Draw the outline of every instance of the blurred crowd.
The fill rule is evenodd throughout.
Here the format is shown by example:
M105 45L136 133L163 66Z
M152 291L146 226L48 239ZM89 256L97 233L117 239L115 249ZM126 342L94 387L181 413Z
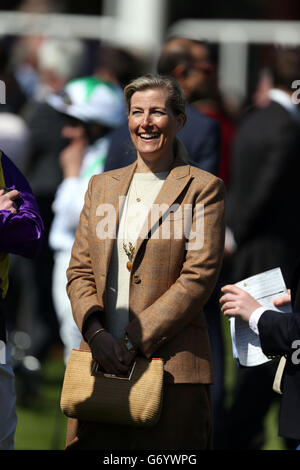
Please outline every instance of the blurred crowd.
M43 362L51 352L58 351L66 362L71 348L79 345L80 335L74 323L65 289L67 267L88 180L94 174L130 164L135 157L130 145L122 89L132 79L148 71L146 62L131 51L105 43L89 44L76 39L62 40L50 37L0 38L0 79L6 84L6 104L0 105L0 147L27 177L37 200L46 231L44 248L38 258L33 261L11 256L10 287L6 303L6 312L13 365L19 378L18 401L24 406L30 406L39 392L40 373ZM297 49L276 47L269 65L261 69L250 105L233 108L224 97L218 83L218 71L208 43L184 38L171 38L163 45L157 65L158 73L173 75L181 85L187 99L187 125L179 136L186 146L194 164L221 177L227 186L227 231L223 267L218 284L206 307L212 348L215 382L212 388L215 432L215 448L260 449L265 443L264 418L276 397L272 390L276 360L254 368L237 368L231 408L226 407L224 342L219 304L220 286L230 282L235 282L262 271L280 266L288 286L299 254L299 230L295 218L298 202L297 182L299 166L300 115L297 103L293 102L293 81L300 78L300 55Z

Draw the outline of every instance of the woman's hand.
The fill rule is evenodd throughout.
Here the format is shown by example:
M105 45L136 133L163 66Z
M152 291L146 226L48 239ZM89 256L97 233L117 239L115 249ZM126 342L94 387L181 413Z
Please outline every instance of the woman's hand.
M126 374L133 359L134 355L130 353L127 349L125 345L122 345L122 340L117 341L111 334L106 331L102 331L94 338L90 346L92 354L93 359L99 363L104 369L108 373L118 375Z
M20 193L16 190L12 190L7 192L3 189L1 189L0 192L0 210L8 210L12 212L12 213L16 213L16 210L14 206L14 201L20 197Z
M220 298L220 302L222 305L221 310L225 316L232 317L239 317L248 323L251 315L255 309L261 306L252 296L242 289L234 285L226 285L220 290L225 294Z

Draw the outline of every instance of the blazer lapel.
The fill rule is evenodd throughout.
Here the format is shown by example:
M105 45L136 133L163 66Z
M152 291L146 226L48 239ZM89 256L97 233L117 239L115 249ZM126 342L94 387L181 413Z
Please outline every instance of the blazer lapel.
M137 165L136 161L126 168L122 168L118 171L116 171L112 174L108 174L105 183L105 192L104 196L105 204L109 204L114 208L115 220L115 232L114 237L110 237L105 239L105 261L106 259L105 273L107 274L110 262L112 251L113 246L117 233L121 211L122 211L124 203L129 186Z

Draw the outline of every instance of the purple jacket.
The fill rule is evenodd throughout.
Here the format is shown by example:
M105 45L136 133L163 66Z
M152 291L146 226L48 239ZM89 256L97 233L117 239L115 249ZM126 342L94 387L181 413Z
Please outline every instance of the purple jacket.
M20 191L20 205L16 213L12 213L7 210L0 210L0 252L20 255L25 257L32 258L37 254L42 245L44 232L44 225L39 212L36 201L33 195L30 187L26 179L9 158L2 152L0 162L2 169L0 168L2 179L4 178L5 186ZM5 279L0 279L1 283Z

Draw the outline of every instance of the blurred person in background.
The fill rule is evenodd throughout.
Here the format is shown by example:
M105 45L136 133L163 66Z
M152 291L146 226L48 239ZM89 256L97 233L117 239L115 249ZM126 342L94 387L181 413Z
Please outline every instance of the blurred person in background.
M94 76L102 80L108 81L115 84L123 89L129 82L141 74L141 72L144 67L143 60L128 49L116 46L106 42L102 42L99 47L93 73Z
M213 60L211 47L208 42L188 39L180 39L181 45L189 50L195 59L193 72L191 78L187 73L187 88L191 87L190 101L194 106L204 114L210 117L218 122L220 126L221 138L220 160L216 175L221 178L227 186L228 184L230 162L231 148L235 130L235 121L231 116L227 109L226 104L221 91L218 85L218 75L216 66ZM189 85L189 80L193 85ZM179 69L178 73L182 73Z
M291 86L300 76L300 54L298 48L275 48L272 72L273 87L269 92L269 105L250 110L240 124L234 143L227 206L227 216L228 232L231 236L231 244L226 243L228 251L232 253L232 282L237 282L252 275L277 267L281 268L286 284L290 285L295 263L300 256L300 226L294 221L299 209L299 183L300 161L299 157L300 139L300 118L299 107L293 96L296 90ZM277 365L276 360L262 365L251 368L238 368L233 403L229 413L228 424L224 433L223 445L227 448L260 449L264 442L264 417L276 396L272 389L272 385Z
M212 85L213 74L214 68L208 48L205 41L195 41L190 39L178 37L168 39L163 47L158 61L157 68L158 73L173 76L181 86L186 97L188 117L187 125L181 132L179 136L188 148L191 147L190 157L194 164L205 170L217 175L220 159L220 127L216 120L206 116L193 105L194 101L201 96L206 96Z
M60 342L58 325L52 299L52 283L53 253L49 245L48 239L50 227L53 219L52 205L54 198L55 192L63 177L58 157L63 148L68 144L68 140L63 138L61 134L62 129L66 122L66 116L56 110L47 102L47 98L52 93L60 93L67 82L78 75L84 63L84 54L85 48L81 41L70 39L59 40L45 37L37 52L37 68L40 78L39 84L25 108L24 113L30 132L30 152L25 173L34 192L45 226L45 246L40 256L32 262L32 289L34 293L32 318L28 333L31 337L31 354L42 362L48 353L51 346Z
M60 112L68 116L70 122L65 125L62 130L63 137L69 140L69 143L60 154L59 159L63 174L63 180L58 187L52 207L54 216L50 231L49 240L50 246L54 252L53 287L53 301L60 327L60 333L64 346L64 359L66 364L71 349L80 345L81 334L73 318L71 307L66 291L66 271L68 267L75 235L89 180L93 175L102 173L111 139L110 131L119 126L126 120L125 105L121 89L118 85L91 77L85 77L71 81L66 87L62 96L52 95L47 102Z
M46 38L42 43L37 54L37 67L40 79L39 83L32 97L33 101L44 101L51 93L60 93L63 89L66 83L72 78L80 76L84 70L86 49L84 44L81 40L73 39L64 39Z
M32 258L36 255L41 247L44 228L36 202L28 183L22 174L7 156L0 150L0 228L1 232L0 243L0 450L11 450L14 446L14 437L17 420L15 408L16 397L15 393L13 368L12 368L7 340L6 322L3 307L9 284L9 254L19 255Z

